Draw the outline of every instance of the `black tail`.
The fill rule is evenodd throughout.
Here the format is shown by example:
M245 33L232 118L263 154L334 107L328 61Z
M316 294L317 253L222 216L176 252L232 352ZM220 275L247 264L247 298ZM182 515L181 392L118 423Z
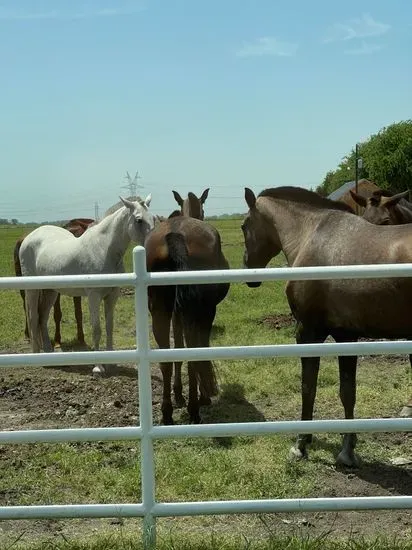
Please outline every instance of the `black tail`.
M193 322L199 317L204 306L205 298L200 285L177 285L176 289L174 310L182 315L183 318ZM189 262L189 253L183 235L176 233L169 233L165 238L168 248L169 260L173 266L173 270L180 271L187 271L191 269Z
M211 306L207 291L207 285L176 285L174 310L181 318L187 347L201 347L209 345L210 332L215 314L215 305ZM165 237L168 248L169 260L175 271L187 271L194 268L190 265L189 253L183 235L176 233L170 233ZM218 390L214 367L211 361L192 362L202 394L208 397L217 396Z

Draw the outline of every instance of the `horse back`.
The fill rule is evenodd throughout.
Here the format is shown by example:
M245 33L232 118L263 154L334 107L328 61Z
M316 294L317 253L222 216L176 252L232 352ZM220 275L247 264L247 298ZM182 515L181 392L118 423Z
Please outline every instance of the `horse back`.
M173 235L179 235L182 240L187 251L189 266L193 269L224 269L229 267L222 250L220 234L215 228L206 222L192 218L181 216L177 216L168 219L160 223L148 236L146 240L145 245L147 260L147 265L149 272L156 265L170 263L170 258L168 240L173 239Z

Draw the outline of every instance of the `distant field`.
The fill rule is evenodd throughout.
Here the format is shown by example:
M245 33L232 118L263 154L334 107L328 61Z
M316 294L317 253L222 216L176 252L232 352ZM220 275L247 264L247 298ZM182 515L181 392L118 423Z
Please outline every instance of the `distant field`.
M157 500L178 500L388 495L412 495L412 476L408 466L394 466L391 461L398 457L411 457L410 434L359 435L358 451L363 461L362 468L353 472L335 469L334 460L340 444L339 434L316 436L308 461L292 464L286 459L294 438L287 436L259 437L240 437L222 440L196 439L156 442ZM67 503L131 502L140 500L139 445L132 442L113 443L0 446L0 505ZM3 368L0 373L0 416L2 429L132 425L138 419L137 382L134 369L126 365L116 377L95 381L90 375L90 368ZM359 538L386 534L390 542L382 541L373 548L406 548L412 533L412 518L408 511L354 513L288 514L169 519L159 520L161 548L262 548L315 548L314 543L304 542L328 533L330 542L352 537L346 548L372 548ZM221 392L212 406L201 411L205 422L250 421L300 418L300 360L295 358L217 362ZM232 285L228 296L219 307L213 331L213 345L245 345L294 342L294 327L284 295L284 282L270 282L251 290L244 284ZM6 548L21 535L22 548L46 540L56 545L49 548L139 548L130 544L131 533L139 531L140 520L127 520L120 526L105 520L6 522L0 523L0 548ZM364 358L360 359L356 417L381 417L397 415L408 394L409 367L405 357ZM29 352L29 347L24 338L23 308L18 291L0 291L0 352ZM338 396L337 361L332 358L322 360L315 414L317 418L343 418L343 411ZM124 292L116 310L115 348L127 348L135 345L133 295ZM240 219L211 221L220 230L225 253L232 268L241 267L243 247ZM0 229L0 277L13 275L13 248L16 240L27 228ZM63 297L63 350L74 349L75 324L71 298ZM160 418L161 381L159 367L153 366L154 421ZM86 341L91 342L87 306L84 301ZM187 422L186 410L176 410L174 416L177 423ZM131 269L131 247L126 256L127 269ZM97 532L107 542L93 542ZM271 265L284 265L284 258L280 257ZM74 543L79 537L84 541L91 536L89 543ZM399 537L399 546L395 546L394 537ZM192 541L192 546L185 546L184 541Z

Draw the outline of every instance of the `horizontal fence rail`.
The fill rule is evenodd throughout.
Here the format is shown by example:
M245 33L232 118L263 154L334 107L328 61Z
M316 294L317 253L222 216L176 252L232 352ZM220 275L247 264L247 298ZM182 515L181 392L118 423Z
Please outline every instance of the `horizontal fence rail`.
M134 273L43 277L0 277L0 290L117 287L135 287L136 348L127 350L26 354L0 354L0 367L75 365L122 363L137 363L139 378L139 409L140 425L127 427L59 429L0 431L0 444L71 442L129 440L140 440L141 449L142 503L17 506L0 506L0 519L24 519L102 517L143 517L144 548L151 549L155 547L155 518L168 516L278 512L396 509L412 508L412 496L380 497L283 499L156 503L153 441L162 439L196 437L255 436L292 433L412 432L412 418L256 422L169 426L153 426L150 363L182 360L231 359L245 360L272 357L317 357L346 355L412 354L412 342L405 341L243 346L185 349L150 349L147 287L175 284L202 284L224 282L249 282L283 280L312 280L388 278L412 276L412 264L357 265L353 266L324 266L291 268L210 270L204 271L147 273L145 249L137 246L133 252Z

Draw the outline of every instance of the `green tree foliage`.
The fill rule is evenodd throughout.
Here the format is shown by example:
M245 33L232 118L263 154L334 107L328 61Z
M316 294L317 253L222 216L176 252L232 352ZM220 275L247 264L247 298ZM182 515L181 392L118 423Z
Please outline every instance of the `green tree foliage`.
M363 166L359 174L359 178L367 178L376 183L379 187L389 190L394 193L403 191L412 187L412 120L398 122L382 129L359 146L359 154L363 161ZM355 149L353 148L349 154L344 157L336 170L327 173L322 183L315 191L326 196L346 182L355 179Z

